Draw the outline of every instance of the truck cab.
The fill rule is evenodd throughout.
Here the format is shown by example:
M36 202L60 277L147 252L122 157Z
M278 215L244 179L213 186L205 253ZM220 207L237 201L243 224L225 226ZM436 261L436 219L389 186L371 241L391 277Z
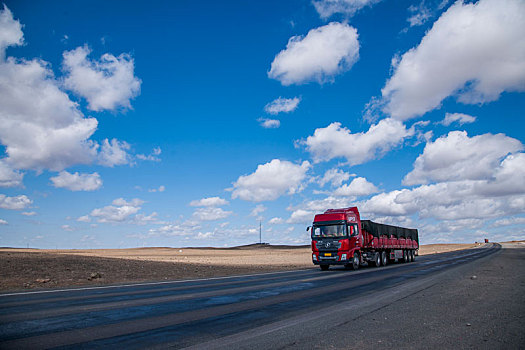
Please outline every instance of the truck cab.
M363 240L359 213L356 207L351 208L337 209L331 209L322 214L315 215L314 222L310 229L312 241L312 260L315 265L320 265L321 269L328 269L329 265L344 265L356 269L359 267L360 259L359 255L360 245Z

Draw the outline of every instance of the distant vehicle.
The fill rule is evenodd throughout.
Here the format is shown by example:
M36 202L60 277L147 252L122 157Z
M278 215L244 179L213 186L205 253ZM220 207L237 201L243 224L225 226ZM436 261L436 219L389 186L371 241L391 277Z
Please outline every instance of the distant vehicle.
M311 234L312 260L315 265L319 265L322 270L328 270L330 265L342 265L355 270L365 263L376 267L383 266L395 261L408 262L413 262L418 254L419 245L418 230L377 223L367 220L361 220L357 206L349 208L333 209L326 210L323 214L318 214L314 216L313 226L307 228Z
M484 239L485 243L489 243L489 239L485 239L487 238Z

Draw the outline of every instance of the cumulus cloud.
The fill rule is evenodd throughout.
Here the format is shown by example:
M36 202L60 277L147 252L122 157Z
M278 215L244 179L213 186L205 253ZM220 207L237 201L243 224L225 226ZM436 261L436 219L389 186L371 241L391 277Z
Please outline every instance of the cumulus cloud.
M293 212L290 217L286 222L292 224L300 224L311 223L315 214L323 212L327 209L332 208L339 208L348 207L352 205L355 201L355 197L341 197L329 196L323 199L308 200L296 206L291 206L286 209Z
M287 161L282 161L274 158L271 162L259 165L254 173L247 175L240 176L233 186L232 198L238 198L249 201L256 202L274 200L286 193L291 194L299 192L303 189L303 181L305 180L307 171L312 167L309 162L305 161L301 164L297 164Z
M261 213L262 213L268 209L263 205L261 204L259 205L258 205L251 211L250 216L257 216Z
M278 224L282 224L284 221L283 219L278 217L275 217L271 219L268 222L269 224L274 225Z
M348 173L336 168L333 168L326 171L322 178L320 178L318 182L321 187L322 187L328 183L331 183L332 186L341 186L343 182L348 180L350 178L351 174Z
M262 127L268 129L275 128L279 128L280 126L280 121L275 119L261 118L260 117L257 121L259 122Z
M196 219L200 221L213 221L223 219L231 215L233 212L229 211L226 211L221 208L209 206L205 207L199 208L197 208L193 214L194 219Z
M166 188L165 187L164 185L161 185L157 188L149 189L148 192L153 192L151 193L160 192L164 192Z
M335 196L366 196L375 193L379 191L377 187L373 183L369 182L366 178L362 177L357 177L349 184L345 184L335 190L334 193Z
M408 9L410 15L407 19L411 27L415 26L419 26L423 24L429 20L432 16L432 12L426 5L425 1L423 1L418 5L411 5Z
M98 163L104 166L113 167L116 165L122 165L130 163L130 157L127 151L130 149L130 145L124 141L119 141L116 139L112 139L111 142L106 138L102 143L98 157Z
M472 123L476 121L476 117L461 113L446 113L445 117L441 123L441 124L446 126L450 126L451 124L456 122L457 124L462 125L468 123Z
M525 36L521 33L525 33L525 2L518 0L481 0L476 3L465 3L458 1L453 5L437 20L418 46L408 51L399 59L393 59L393 75L386 83L382 91L384 110L393 117L402 120L418 116L438 107L447 96L456 95L459 101L465 103L481 103L497 100L503 91L525 91Z
M229 204L230 203L226 200L222 198L218 197L206 197L208 198L203 198L199 200L194 200L190 202L190 206L201 207L212 207L221 206Z
M288 113L294 111L298 106L301 100L301 99L297 97L291 98L285 98L279 97L265 106L264 109L267 113L275 115L283 112Z
M161 148L159 147L155 147L157 148L154 148L151 154L147 155L141 154L137 154L136 157L137 158L144 161L149 161L160 162L161 160L159 156L162 152Z
M310 30L306 36L294 36L290 38L286 48L279 53L273 60L268 76L273 79L279 80L282 85L302 84L314 81L322 84L333 81L335 76L349 70L359 58L359 46L357 30L346 24L334 22L324 26Z
M492 175L502 159L510 153L514 153L523 149L521 142L503 134L486 134L469 137L465 131L452 131L447 135L439 138L433 142L427 143L423 152L415 161L413 170L404 177L403 184L408 185L422 184L431 181L475 180L484 179Z
M34 202L25 195L20 195L12 197L7 196L3 194L0 194L0 208L4 209L15 210L19 210L24 209L29 206Z
M110 145L107 139L101 145L89 139L97 129L98 123L95 118L85 118L76 104L60 89L61 83L55 77L49 63L39 59L26 60L9 57L5 60L0 60L0 133L0 143L5 146L6 158L0 159L0 183L10 186L21 184L21 174L16 170L31 169L40 172L44 170L61 171L70 166L78 164L90 164L97 160L99 150L102 165L123 164L122 157L118 158L116 148L126 149L125 144L114 140ZM7 46L22 42L22 32L15 35L18 39L9 38L13 32L18 32L21 27L19 22L13 20L11 12L5 8L0 14L0 34L3 46Z
M137 96L140 92L141 81L134 74L134 61L129 54L122 54L117 57L109 53L103 54L99 60L94 60L87 58L91 51L87 46L82 46L70 51L64 52L63 57L64 58L63 65L64 69L67 74L64 80L64 85L69 89L80 96L84 97L88 102L88 108L94 111L113 110L120 107L127 108L131 108L130 100Z
M8 225L8 222L6 220L0 219L0 225Z
M23 38L22 26L18 20L14 20L13 16L10 10L4 4L3 9L4 10L0 9L0 62L4 60L5 56L5 51L9 46L13 46L22 45L24 41Z
M314 0L312 2L316 10L319 14L321 18L325 19L335 14L339 13L345 15L349 17L353 16L357 11L367 6L371 6L381 1L382 0Z
M64 188L68 189L72 191L93 191L99 189L102 185L102 180L97 172L90 174L83 174L76 172L72 174L66 171L61 171L58 176L49 178L52 182L54 187L60 188Z
M21 215L28 216L33 216L37 215L37 213L33 211L29 212L22 212Z
M319 128L315 130L314 135L308 137L305 141L301 142L312 155L314 162L328 161L332 159L341 157L346 158L350 165L354 165L361 164L376 158L380 157L388 151L401 143L406 138L414 134L414 129L408 129L399 121L389 118L382 120L376 124L371 126L367 132L363 132L352 134L349 129L342 127L340 123L335 122L324 128Z
M113 201L112 205L101 208L97 208L92 210L90 214L91 217L96 218L99 223L120 223L125 221L133 216L139 212L144 201L136 198L131 200L129 202L122 198L118 198Z
M0 187L11 187L22 186L22 182L23 180L24 174L11 168L6 162L0 159Z

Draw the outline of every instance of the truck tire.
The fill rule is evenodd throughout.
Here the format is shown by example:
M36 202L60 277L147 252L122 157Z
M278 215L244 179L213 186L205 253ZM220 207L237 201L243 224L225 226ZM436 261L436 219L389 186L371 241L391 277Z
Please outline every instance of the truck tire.
M407 250L403 250L403 263L407 263L408 261L408 255Z
M320 269L323 271L327 271L329 269L329 265L320 265Z
M371 261L372 265L375 267L380 267L381 265L381 257L379 252L376 252L374 255L373 261Z
M411 261L414 262L415 260L415 252L413 249L411 252Z
M350 268L353 270L358 270L358 269L360 265L360 261L359 257L357 253L354 253L353 259L352 260L352 264L350 264Z
M384 251L382 252L381 253L381 262L382 266L386 266L388 262L388 258L386 252Z

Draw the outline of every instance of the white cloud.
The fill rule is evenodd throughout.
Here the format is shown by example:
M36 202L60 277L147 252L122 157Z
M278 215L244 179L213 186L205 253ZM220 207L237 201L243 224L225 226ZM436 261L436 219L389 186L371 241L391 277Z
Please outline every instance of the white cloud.
M525 225L525 217L513 217L511 218L506 218L495 221L492 226L495 227L507 226L516 225Z
M79 222L83 222L87 223L91 222L91 217L90 219L89 215L85 215L80 217L75 220Z
M166 186L162 185L157 188L147 190L149 191L147 192L164 192L166 188L164 187Z
M294 111L298 106L301 100L301 99L297 97L291 98L284 98L280 97L269 103L263 108L267 113L275 115L282 112L287 113Z
M411 5L408 9L408 10L411 14L409 18L407 18L408 23L409 21L410 27L416 26L419 26L423 24L429 20L432 16L431 10L426 6L425 1L423 1L418 5Z
M8 225L8 222L6 220L0 219L0 225Z
M414 163L414 169L406 175L403 181L404 185L411 185L427 183L431 181L474 180L485 179L492 175L502 159L510 153L514 153L523 149L521 142L502 134L485 134L468 138L466 131L452 131L447 135L439 138L433 142L427 143L423 152Z
M6 162L0 159L0 187L11 187L22 186L22 182L23 180L24 174L11 168Z
M346 24L333 22L324 26L310 30L306 36L294 36L290 38L286 48L275 57L268 74L270 78L278 80L284 85L301 84L313 81L320 83L333 81L335 76L349 70L359 58L359 46L357 30Z
M230 203L226 200L222 198L218 197L207 197L209 198L205 198L198 200L194 200L190 202L190 206L201 207L210 207L221 206L229 204Z
M22 26L18 20L14 20L13 16L11 12L7 7L8 6L3 5L3 9L4 10L0 9L0 62L4 60L5 56L5 50L10 46L16 46L24 44Z
M89 139L97 129L98 123L95 118L84 118L76 103L70 100L69 96L60 89L61 83L54 76L49 63L39 59L28 60L9 57L5 60L0 60L0 127L0 143L5 146L7 157L1 160L0 183L11 186L22 181L21 174L15 170L30 169L40 172L45 169L60 171L75 164L91 164L97 157L98 149L102 148L101 155L101 163L105 165L122 164L122 158L110 161L109 155L114 157L120 153L109 148L125 148L125 144L114 140L110 146L106 139L101 146ZM7 9L0 12L0 36L12 32L13 16ZM11 45L15 41L3 37L3 45Z
M126 221L139 212L144 201L136 198L129 202L121 198L113 200L112 205L101 208L97 208L92 210L89 216L96 218L99 223L118 223Z
M311 211L302 209L298 209L294 211L293 211L290 217L286 222L290 224L307 224L312 222L315 214L315 211Z
M159 156L162 152L161 148L159 147L155 147L157 148L154 148L151 154L147 155L141 154L137 154L136 157L137 158L144 161L149 161L160 162L161 160Z
M64 57L63 66L67 74L64 80L64 84L68 89L85 98L88 102L88 108L95 111L110 110L114 110L120 107L127 108L131 108L130 100L137 96L140 92L141 81L134 74L134 62L130 55L126 54L122 54L117 57L111 54L107 53L101 56L100 60L92 60L87 57L92 51L86 46L70 51L64 52L63 57Z
M96 153L96 145L87 139L97 130L98 121L93 118L84 118L77 106L66 94L59 90L57 81L53 78L53 74L46 63L35 59L31 61L22 60L18 61L10 57L6 62L0 64L0 125L0 141L6 148L7 157L5 161L15 169L33 169L39 171L47 168L56 172L74 164L86 164L91 162Z
M251 211L250 216L256 216L263 212L267 210L267 209L268 208L261 204L259 204Z
M74 228L69 225L65 224L67 225L62 225L61 228L65 231L71 232L74 231Z
M28 216L33 216L37 215L37 213L33 211L29 212L22 212L21 215Z
M232 197L255 202L274 200L286 193L293 194L301 191L303 187L303 181L305 180L307 171L312 167L309 162L305 161L301 164L295 164L288 161L282 161L274 158L271 162L259 165L254 173L247 175L240 176L234 184Z
M221 208L209 206L207 207L197 208L193 214L193 216L196 220L203 221L213 221L223 219L231 215L234 212L228 211L226 211Z
M421 115L439 106L446 97L456 94L461 103L481 103L496 100L503 91L525 91L525 24L525 2L518 0L481 0L475 4L458 1L447 10L434 24L417 47L410 50L399 59L393 59L394 73L382 90L384 110L396 119L406 119Z
M371 6L381 1L382 0L317 0L312 1L315 8L319 14L321 18L325 19L337 13L343 14L347 16L352 16L359 10L366 6Z
M378 188L372 183L368 181L363 177L357 177L349 184L343 185L335 190L334 193L335 196L365 196L374 193L378 192Z
M271 219L267 222L272 225L278 224L281 224L285 221L281 218L279 217L275 217Z
M363 132L352 134L349 129L342 127L340 123L335 122L324 128L320 128L316 129L313 136L309 136L303 143L311 154L315 162L327 161L334 158L343 157L347 159L350 165L355 165L364 163L373 159L381 157L385 153L396 146L402 143L405 138L414 135L414 129L408 129L399 121L389 118L382 120L376 124L371 126L367 132Z
M101 149L98 155L98 163L104 166L111 167L118 165L128 164L130 160L130 156L126 151L130 149L130 145L124 141L119 141L116 139L112 139L110 143L106 138L102 143Z
M441 123L442 124L446 126L450 126L452 123L456 122L460 125L462 125L468 123L472 123L476 121L476 117L461 113L446 113L445 117Z
M279 128L280 126L280 121L275 119L260 118L256 121L258 121L262 127L267 129L274 128Z
M25 195L20 195L13 197L9 197L3 194L0 194L0 208L12 210L19 210L24 209L33 203L34 202Z
M350 178L351 174L348 173L336 168L332 168L332 169L327 170L324 175L318 182L321 187L330 182L332 186L341 186L343 182L348 180Z
M77 172L73 173L73 174L66 171L61 171L58 176L49 178L53 182L53 186L57 188L64 188L68 189L72 191L93 191L99 189L102 185L102 180L97 172L90 174L81 174Z

